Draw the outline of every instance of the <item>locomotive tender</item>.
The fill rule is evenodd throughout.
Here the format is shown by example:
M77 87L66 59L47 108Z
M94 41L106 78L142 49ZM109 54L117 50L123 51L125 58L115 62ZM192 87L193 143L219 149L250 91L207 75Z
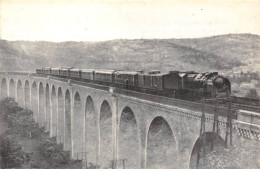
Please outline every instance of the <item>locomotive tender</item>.
M218 74L218 72L214 72L198 73L193 71L183 72L175 71L171 71L167 73L162 73L159 71L153 71L146 73L142 71L126 71L118 70L86 69L64 68L55 68L48 67L44 68L39 68L35 70L38 74L58 76L61 77L68 77L110 86L143 92L151 94L156 94L164 96L185 99L199 100L203 97L209 98L210 97L226 97L230 93L231 89L231 85L228 79Z

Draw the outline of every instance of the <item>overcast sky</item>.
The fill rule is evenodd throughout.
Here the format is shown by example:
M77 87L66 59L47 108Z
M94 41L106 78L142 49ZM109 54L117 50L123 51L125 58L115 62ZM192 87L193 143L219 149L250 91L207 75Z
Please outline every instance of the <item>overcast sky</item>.
M197 1L196 3L189 1L182 1L164 0L126 1L106 0L102 1L72 0L0 0L0 33L1 39L12 40L41 40L58 42L63 41L98 41L116 39L163 38L189 38L210 36L231 33L245 33L260 34L260 1L243 2L211 1Z

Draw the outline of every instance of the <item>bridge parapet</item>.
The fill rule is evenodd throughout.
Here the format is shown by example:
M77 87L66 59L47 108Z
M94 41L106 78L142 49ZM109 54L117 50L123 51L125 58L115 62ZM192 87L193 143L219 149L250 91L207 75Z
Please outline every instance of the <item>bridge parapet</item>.
M233 128L235 128L239 137L240 136L250 139L253 139L259 141L260 141L260 125L253 124L249 123L236 120L234 120L233 124Z
M114 90L113 92L115 93L137 98L154 102L167 105L174 106L182 108L189 109L193 111L201 111L202 105L200 102L194 102L188 101L172 98L155 95L147 94L139 92L121 89L119 88L114 88ZM207 104L205 104L205 112L211 114L213 114L215 111L215 106ZM227 114L228 114L229 109L226 107L217 107L217 110L220 115ZM231 112L234 113L235 113L235 111Z
M18 75L22 76L20 75L24 76L28 76L32 74L36 74L35 73L25 72L0 72L0 74L5 75Z
M130 120L125 118L130 116L132 121L131 126L136 133L136 137L138 141L139 152L141 167L145 168L146 158L149 142L153 143L153 141L149 141L149 128L155 124L154 121L163 119L169 126L170 130L163 133L168 133L172 132L171 136L176 143L173 144L179 152L180 160L180 165L177 167L187 168L188 160L194 146L199 136L202 114L202 104L199 102L192 102L156 95L147 94L135 91L131 91L104 85L99 85L92 82L84 81L71 78L64 78L52 76L44 76L42 75L16 72L0 73L0 76L6 79L7 81L12 79L16 81L21 80L23 84L23 88L25 88L25 82L28 80L30 84L30 90L36 90L36 92L31 91L31 97L35 96L37 98L32 100L32 106L36 106L36 111L38 121L43 121L47 119L39 118L41 113L42 116L47 115L47 107L51 107L52 103L56 100L57 109L49 109L51 111L50 116L55 114L58 116L47 120L61 120L55 123L63 127L55 127L59 130L57 136L58 143L62 143L65 145L70 145L71 153L74 158L77 157L84 160L86 151L84 145L87 143L84 134L81 139L76 129L82 128L93 125L90 131L102 132L106 126L102 130L101 113L101 109L109 110L102 107L102 102L107 101L108 105L111 109L111 118L112 122L107 124L112 131L111 141L114 152L112 157L117 157L121 150L120 145L125 143L119 138L124 138L124 125ZM259 113L247 113L239 111L232 121L233 142L240 141L251 141L258 145L260 138L260 117ZM230 110L226 107L219 107L217 108L213 105L205 104L205 133L213 132L214 117L214 113L218 111L218 135L224 140L227 128L227 115ZM81 123L76 120L79 115L84 115L89 107L89 119L95 119L97 122L90 125L84 125L84 119ZM99 152L103 149L97 146L92 146L97 160L92 159L98 163L100 160ZM50 105L46 107L46 93L47 83L49 88L55 88L49 93ZM66 143L67 131L71 131L71 142ZM97 143L101 145L102 137L96 134L97 139L93 145ZM76 100L81 102L82 108L77 109L75 105ZM46 122L41 126L56 126ZM67 110L71 118L59 114L65 114ZM70 125L65 123L67 119L71 119ZM80 100L75 97L77 92L80 96ZM67 91L70 93L67 99L65 94ZM135 118L136 124L132 124ZM40 86L42 86L43 91L41 92ZM87 101L90 96L91 102ZM66 101L71 103L66 105ZM130 108L131 112L126 110ZM79 122L81 126L77 125ZM84 129L79 131L85 131Z
M260 113L248 111L246 110L239 110L238 115L238 116L237 120L234 120L234 125L237 131L239 136L243 136L243 137L251 139L260 140Z
M260 113L250 111L244 110L240 110L239 109L238 116L237 120L246 122L252 124L260 125Z

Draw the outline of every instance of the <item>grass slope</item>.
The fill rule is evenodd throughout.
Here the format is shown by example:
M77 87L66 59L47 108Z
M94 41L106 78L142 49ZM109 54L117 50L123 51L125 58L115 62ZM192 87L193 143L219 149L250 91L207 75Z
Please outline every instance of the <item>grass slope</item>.
M56 43L50 42L10 41L0 40L0 71L34 71L36 67L51 66L71 66L81 68L104 68L109 69L146 70L158 69L163 71L174 70L215 71L227 70L238 66L245 65L247 60L254 59L259 59L260 37L256 35L246 34L235 34L233 35L224 35L205 38L187 39L149 39L127 40L116 40L100 42L66 42Z

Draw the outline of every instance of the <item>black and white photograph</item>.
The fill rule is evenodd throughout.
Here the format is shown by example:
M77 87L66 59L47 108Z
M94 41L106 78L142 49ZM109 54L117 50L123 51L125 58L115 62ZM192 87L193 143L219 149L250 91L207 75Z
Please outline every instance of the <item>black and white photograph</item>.
M254 0L132 0L0 0L0 169L7 169L260 169L260 164L260 0Z

